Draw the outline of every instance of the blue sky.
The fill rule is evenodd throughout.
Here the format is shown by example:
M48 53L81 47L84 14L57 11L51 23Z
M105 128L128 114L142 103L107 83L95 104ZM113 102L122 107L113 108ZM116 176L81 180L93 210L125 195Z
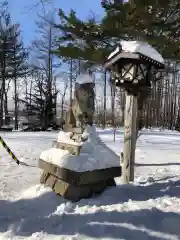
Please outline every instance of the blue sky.
M22 37L26 48L27 46L31 44L32 40L36 40L37 34L36 30L37 30L35 22L38 18L38 14L42 13L43 7L42 9L42 4L35 8L31 8L40 0L8 0L9 4L9 12L11 13L12 21L15 23L20 23L20 27L22 32ZM58 13L58 9L60 8L66 12L68 12L71 8L77 12L77 16L82 19L86 19L88 16L92 15L92 11L94 13L97 19L101 18L103 14L103 9L102 9L100 4L101 0L48 0L52 2L48 4L45 4L45 7L46 11L53 9L57 10L57 15ZM2 1L4 0L0 0L0 2ZM57 18L58 20L58 15Z
M39 0L9 0L9 10L11 14L13 22L17 22L20 23L22 34L23 39L26 46L30 44L33 39L35 39L36 35L37 35L35 22L37 18L38 13L41 13L42 7L41 5L35 8L31 9L31 7L35 5ZM67 12L72 8L73 9L77 12L77 14L80 18L85 19L86 17L91 15L91 11L99 18L103 15L103 11L100 5L100 0L51 0L52 3L44 5L46 6L46 10L54 8L58 10L60 8Z

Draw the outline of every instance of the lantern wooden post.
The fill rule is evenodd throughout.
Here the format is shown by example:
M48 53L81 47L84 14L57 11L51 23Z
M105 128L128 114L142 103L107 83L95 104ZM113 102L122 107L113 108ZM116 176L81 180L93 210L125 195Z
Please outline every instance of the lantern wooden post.
M134 172L135 154L136 143L137 131L137 125L136 127L137 119L137 113L138 109L137 102L137 96L133 95L134 94L127 93L126 98L125 109L124 128L124 146L123 155L122 172L123 174L121 179L123 184L126 184L132 181L134 181Z
M127 92L125 107L124 132L124 148L123 153L121 153L120 165L122 166L122 175L121 182L125 184L134 181L134 174L135 152L138 127L137 129L138 107L138 99L139 94L146 93L148 88L151 86L151 82L155 80L152 76L154 75L156 79L156 74L159 69L164 69L165 65L164 60L160 54L151 46L147 43L138 41L121 41L115 50L109 55L104 68L114 72L114 77L112 82L118 87L123 87Z

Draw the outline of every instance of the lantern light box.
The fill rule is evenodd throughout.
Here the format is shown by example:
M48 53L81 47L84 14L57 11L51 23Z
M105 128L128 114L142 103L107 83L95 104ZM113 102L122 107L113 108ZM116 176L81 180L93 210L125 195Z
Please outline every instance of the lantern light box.
M121 86L127 89L131 88L136 90L142 87L150 86L152 80L153 74L157 74L157 72L165 67L164 60L160 53L147 43L139 41L121 41L119 45L109 56L105 64L105 68L113 72L114 72L115 78L111 81L115 82L116 86Z

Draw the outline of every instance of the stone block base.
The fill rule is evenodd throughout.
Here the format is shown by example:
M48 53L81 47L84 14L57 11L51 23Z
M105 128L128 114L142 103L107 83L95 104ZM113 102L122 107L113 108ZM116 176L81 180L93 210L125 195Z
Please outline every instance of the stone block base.
M107 187L114 186L116 185L114 179L112 178L107 180L101 181L95 183L80 185L76 185L68 183L58 178L50 173L48 173L44 171L41 176L40 183L43 184L44 184L49 187L57 194L65 198L74 202L78 201L83 198L87 198L91 197L96 194L98 194L104 191Z
M93 184L98 182L105 181L109 179L112 179L116 177L120 177L121 175L121 167L119 166L115 167L111 167L103 169L97 169L92 171L78 172L64 168L58 166L52 163L44 161L45 160L39 159L38 166L44 171L53 175L60 179L64 180L64 181L74 185L80 185Z

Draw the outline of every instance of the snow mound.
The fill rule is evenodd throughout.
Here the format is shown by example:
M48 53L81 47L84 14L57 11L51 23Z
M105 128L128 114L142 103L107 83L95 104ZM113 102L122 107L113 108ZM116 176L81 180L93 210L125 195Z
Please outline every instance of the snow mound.
M174 132L149 130L143 133L137 143L137 148L141 151L136 151L135 184L121 185L119 177L115 179L118 186L107 189L102 195L94 197L90 199L83 199L76 203L72 203L56 195L51 189L44 186L36 185L39 181L40 173L38 168L24 167L19 166L12 162L8 154L2 146L0 149L0 182L0 240L79 240L83 239L92 240L98 239L105 240L115 240L119 239L134 240L176 240L180 239L180 169L180 133ZM42 151L49 148L52 142L57 136L57 131L53 132L6 132L3 136L5 140L19 158L23 157L28 163L34 165L37 161ZM124 143L123 128L118 128L116 132L116 142L113 141L113 129L99 130L95 129L104 143L110 148L118 154ZM148 182L149 177L153 177L155 182ZM96 141L99 142L97 133ZM83 148L85 152L85 144Z
M156 49L155 49L147 43L146 42L136 41L120 41L120 46L117 47L116 50L111 53L108 58L109 59L111 58L119 52L121 52L121 47L122 49L122 51L126 52L135 53L139 53L152 59L160 63L164 64L164 60L160 53L158 53Z
M96 132L95 127L94 127L89 126L85 129L84 134L87 138L88 135L88 139L86 142L82 142L82 146L81 151L79 156L75 156L70 154L68 151L59 149L57 148L51 148L41 153L40 158L41 159L47 162L50 162L62 168L65 168L74 171L78 172L91 171L99 169L103 169L111 167L118 167L120 164L120 160L118 155L117 155L102 142Z
M94 83L94 82L91 76L87 74L80 74L76 79L76 83L80 84L93 83Z

